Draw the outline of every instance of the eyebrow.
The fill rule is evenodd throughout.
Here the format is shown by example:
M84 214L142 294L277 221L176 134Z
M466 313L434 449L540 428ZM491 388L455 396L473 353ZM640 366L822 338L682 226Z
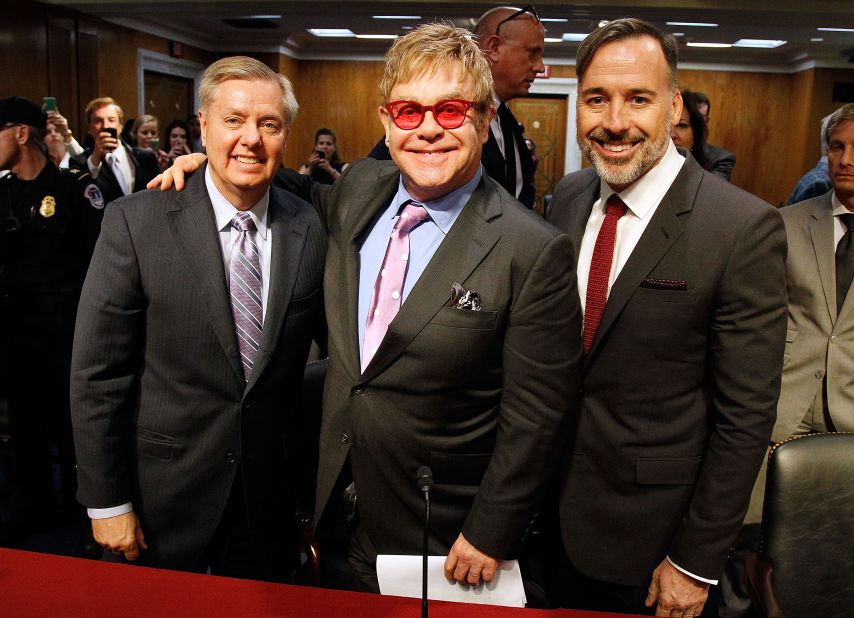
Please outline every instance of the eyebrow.
M628 95L633 96L641 94L654 95L658 94L655 90L645 88L636 88L628 90ZM608 94L607 89L600 87L595 87L591 88L585 89L579 94L583 95L594 94Z

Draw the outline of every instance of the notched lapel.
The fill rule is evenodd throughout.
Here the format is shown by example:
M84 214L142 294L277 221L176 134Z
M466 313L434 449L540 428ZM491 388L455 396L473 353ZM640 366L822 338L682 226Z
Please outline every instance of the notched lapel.
M362 377L362 381L370 380L392 362L433 318L449 299L453 282L464 283L492 249L500 238L500 233L488 222L501 214L500 198L496 196L496 192L482 180L469 202L463 209L458 218L432 258L391 324L381 344Z
M834 218L832 212L832 204L829 198L826 202L823 200L813 206L809 226L810 235L816 259L820 280L832 326L837 322L836 297L834 237ZM843 304L843 312L846 310L848 303Z
M264 318L261 344L257 352L254 367L247 386L247 391L252 387L261 374L275 349L293 292L306 240L307 224L294 216L293 209L284 203L280 203L274 198L275 191L271 191L271 196L268 211L268 216L272 233L270 280L268 288L267 309Z
M226 281L221 250L216 232L216 223L211 202L205 188L204 167L191 177L184 192L177 194L176 208L168 213L170 223L180 250L184 255L204 300L202 304L203 310L217 337L238 379L243 382L243 371L238 351Z

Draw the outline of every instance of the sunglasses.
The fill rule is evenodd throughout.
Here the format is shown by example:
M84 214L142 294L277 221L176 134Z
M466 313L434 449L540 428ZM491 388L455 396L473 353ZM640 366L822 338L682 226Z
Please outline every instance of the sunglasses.
M397 127L403 130L412 130L420 126L423 122L427 111L431 111L437 123L444 129L457 129L465 122L468 110L475 106L473 102L460 99L448 99L437 102L433 105L426 106L414 101L402 100L390 102L384 106Z
M537 22L541 22L539 16L534 6L532 5L528 5L501 21L496 25L495 35L499 35L500 27L504 24L526 13L531 15L535 18Z

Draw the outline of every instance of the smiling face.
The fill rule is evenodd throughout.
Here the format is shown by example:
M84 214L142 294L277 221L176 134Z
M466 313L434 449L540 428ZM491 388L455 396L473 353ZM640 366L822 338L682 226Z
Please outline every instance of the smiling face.
M184 128L177 126L172 128L170 132L169 139L169 143L170 149L182 146L186 144L187 140L187 133Z
M411 130L399 129L392 121L386 109L380 106L379 115L384 125L392 158L401 171L406 188L413 197L421 201L429 201L447 194L465 184L473 178L480 164L482 146L488 138L488 125L492 110L481 122L477 121L475 109L469 109L464 123L456 129L444 129L436 121L432 111L427 112L421 125ZM459 62L439 68L434 74L424 74L414 77L409 81L395 84L390 91L389 101L408 100L427 105L449 99L473 100L475 96L474 82L470 76L462 77Z
M218 84L211 105L200 111L201 129L213 181L219 191L239 210L248 210L264 195L282 162L288 133L285 120L282 90L277 82L268 80L248 80L228 79Z
M616 191L620 192L655 166L665 154L670 139L672 120L681 116L682 100L679 91L672 88L669 68L659 43L649 35L605 43L595 54L580 83L577 107L577 139L583 154L590 159L599 175Z
M828 144L828 171L836 196L850 210L854 210L854 119L840 123L830 136Z

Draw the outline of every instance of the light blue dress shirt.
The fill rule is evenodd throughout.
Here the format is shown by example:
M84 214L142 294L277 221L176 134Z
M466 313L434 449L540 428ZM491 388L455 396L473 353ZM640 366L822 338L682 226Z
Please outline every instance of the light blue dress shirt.
M410 232L410 243L409 262L401 299L402 305L467 203L481 179L483 172L481 166L474 177L463 186L435 200L422 203L430 217ZM401 176L398 190L388 207L382 212L360 248L359 293L358 320L360 359L364 340L366 322L375 285L394 225L405 203L413 199L406 189Z

